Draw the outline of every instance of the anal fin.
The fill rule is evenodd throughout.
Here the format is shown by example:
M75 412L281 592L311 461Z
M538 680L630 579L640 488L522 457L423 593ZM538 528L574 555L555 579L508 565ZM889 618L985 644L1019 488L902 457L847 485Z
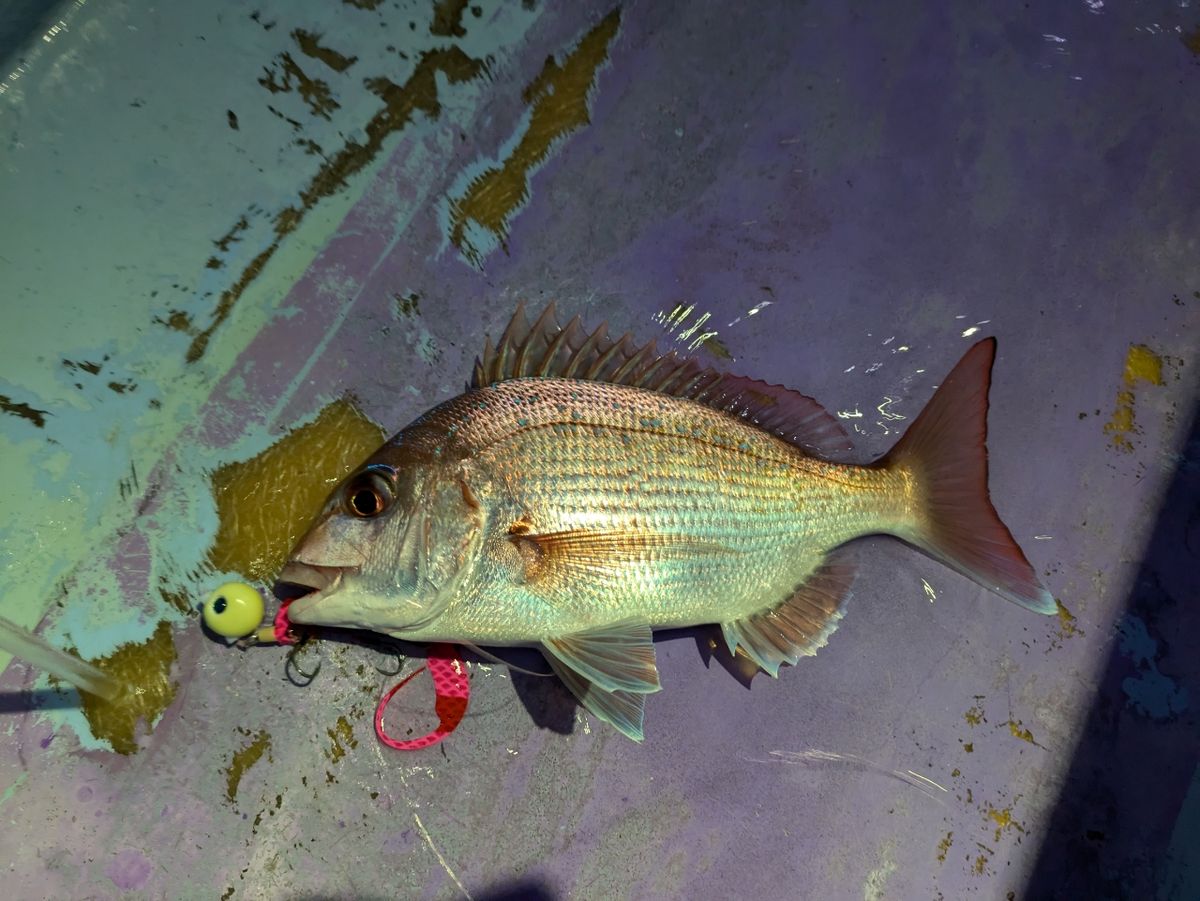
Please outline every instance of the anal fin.
M731 654L736 654L738 646L767 673L777 677L779 668L784 662L794 666L801 656L811 656L825 644L839 622L855 573L852 553L842 547L829 553L792 595L778 605L732 622L722 623L722 630Z
M605 691L583 677L548 653L547 660L554 671L583 706L599 719L610 724L632 740L639 742L643 740L644 701L646 694L626 691Z

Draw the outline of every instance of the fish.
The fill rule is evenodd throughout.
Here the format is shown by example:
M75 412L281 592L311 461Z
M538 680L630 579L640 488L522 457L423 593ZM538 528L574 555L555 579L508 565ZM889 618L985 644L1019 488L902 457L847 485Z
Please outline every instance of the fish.
M967 351L892 449L869 465L844 462L852 446L840 422L815 400L791 389L707 367L692 356L608 334L607 323L588 331L577 316L562 327L553 302L531 324L521 304L495 346L488 338L466 391L430 409L384 444L334 490L280 573L275 588L293 623L372 630L414 642L451 642L473 647L533 646L586 709L637 742L644 738L645 698L661 689L652 631L710 624L718 625L730 653L747 659L771 676L825 646L843 615L858 565L848 543L870 533L895 536L1008 601L1040 614L1056 614L1057 606L993 506L988 495L987 410L996 338L982 339Z

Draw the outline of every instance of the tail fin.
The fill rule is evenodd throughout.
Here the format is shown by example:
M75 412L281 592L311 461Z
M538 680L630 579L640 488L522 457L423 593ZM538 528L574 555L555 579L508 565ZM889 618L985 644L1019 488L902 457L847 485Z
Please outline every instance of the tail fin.
M901 536L993 592L1036 613L1051 614L1058 612L1054 599L1042 585L1028 561L989 500L987 482L986 422L991 369L997 347L994 337L976 343L957 364L895 447L875 465L912 475L917 506Z

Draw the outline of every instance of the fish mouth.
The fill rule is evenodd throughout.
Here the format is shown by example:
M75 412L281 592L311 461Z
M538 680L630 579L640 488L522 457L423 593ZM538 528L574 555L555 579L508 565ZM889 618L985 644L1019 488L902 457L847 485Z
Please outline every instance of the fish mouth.
M327 596L339 588L348 567L322 566L290 561L282 570L272 589L276 598L287 605L287 616L292 622L302 623L307 621L307 615Z

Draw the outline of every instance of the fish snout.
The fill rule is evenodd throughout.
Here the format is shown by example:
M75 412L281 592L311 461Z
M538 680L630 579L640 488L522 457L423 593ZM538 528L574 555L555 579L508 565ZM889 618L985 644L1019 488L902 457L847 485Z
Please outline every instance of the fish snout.
M294 549L288 565L301 564L318 569L354 569L362 567L366 563L367 554L363 549L363 537L354 527L361 524L340 517L327 520L311 530Z
M337 582L344 568L339 566L313 565L302 561L292 560L285 565L275 582L274 590L278 598L280 590L287 592L292 588L301 589L303 594L330 589Z

